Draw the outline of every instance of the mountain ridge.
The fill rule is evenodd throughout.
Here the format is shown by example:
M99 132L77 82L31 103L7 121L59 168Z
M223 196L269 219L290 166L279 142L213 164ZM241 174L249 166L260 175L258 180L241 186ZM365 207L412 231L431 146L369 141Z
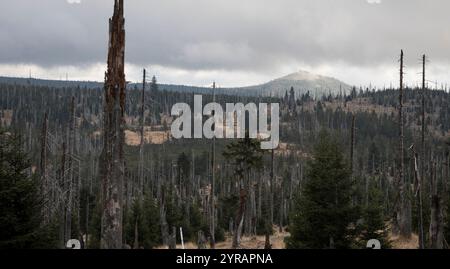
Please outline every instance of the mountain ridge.
M273 96L278 97L282 96L293 87L296 95L300 95L309 91L311 93L319 96L329 94L335 95L343 91L349 91L351 87L346 83L334 78L316 74L301 70L282 77L257 85L241 87L229 87L216 89L217 94L252 95ZM70 87L91 88L103 88L103 82L91 81L71 81L30 78L10 77L0 76L0 83L11 84L45 86L59 88ZM195 86L170 84L157 84L161 90L181 92L190 92L202 94L206 94L211 93L211 88ZM129 83L127 88L131 89L142 86L140 83Z

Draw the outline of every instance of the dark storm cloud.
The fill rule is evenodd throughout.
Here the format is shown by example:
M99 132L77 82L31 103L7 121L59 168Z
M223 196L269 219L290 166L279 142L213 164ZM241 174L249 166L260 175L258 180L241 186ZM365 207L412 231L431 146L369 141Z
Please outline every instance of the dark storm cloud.
M126 10L127 50L127 61L134 64L145 65L150 64L194 70L200 69L233 70L258 70L275 68L289 62L302 62L312 65L340 62L352 66L367 66L391 63L402 47L415 63L421 53L429 53L433 61L446 64L450 63L450 15L450 0L383 0L378 4L371 4L366 0L172 0L125 0ZM2 0L0 12L0 64L32 63L42 66L81 65L106 61L107 19L111 16L113 0L81 0L81 4L69 4L67 0Z

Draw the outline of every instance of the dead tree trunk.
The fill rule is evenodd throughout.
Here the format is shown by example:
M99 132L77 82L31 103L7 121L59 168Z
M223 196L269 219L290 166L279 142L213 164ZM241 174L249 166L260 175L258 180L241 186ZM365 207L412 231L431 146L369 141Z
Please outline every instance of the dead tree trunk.
M351 176L352 180L355 180L354 173L354 150L355 146L356 128L356 120L355 115L352 114L351 127L350 133L351 131L350 138L350 168ZM356 204L357 198L356 193L352 198L352 204Z
M279 232L281 233L283 232L283 228L284 210L284 190L283 185L282 183L280 187L281 189L281 196L280 203L279 220Z
M270 189L269 187L270 195L270 218L269 216L270 229L274 228L273 227L274 217L274 176L274 149L272 149L271 152L271 163L270 182Z
M169 232L168 224L166 218L166 214L165 207L163 202L160 202L160 221L161 233L163 244L169 246L170 243Z
M430 235L430 249L443 249L444 245L444 232L443 209L441 196L439 195L437 177L436 164L437 163L433 162L431 170L432 170L431 183L432 194L431 195L431 218L429 231Z
M109 40L108 63L108 69L105 75L105 83L104 87L105 91L104 118L103 134L104 136L102 156L102 207L103 205L101 232L101 248L108 249L122 249L122 215L124 174L125 166L123 146L124 142L124 120L126 85L124 70L125 42L125 35L123 11L123 0L115 0L114 11L113 17L109 20Z
M450 173L449 169L450 165L450 149L447 148L445 155L445 160L443 164L444 166L445 172L443 181L444 189L444 195L443 199L444 201L448 201L449 194L448 191L448 186L450 178L449 179Z
M256 192L255 188L255 184L252 179L250 182L249 190L250 190L250 199L249 222L249 228L248 230L250 235L256 235L257 210L256 209L256 196L255 192Z
M138 229L138 218L136 218L134 230L134 238L133 249L137 249L139 248L139 244Z
M398 161L398 176L397 180L398 190L397 216L396 219L399 233L402 237L406 238L410 238L412 233L411 222L411 204L408 195L408 190L406 182L405 184L404 167L404 132L403 99L403 74L404 76L403 67L403 58L404 54L402 49L400 60L400 78L399 101L398 115L399 127L399 138Z
M418 154L414 149L414 145L412 145L410 149L413 153L414 163L414 180L415 178L414 184L415 188L414 195L417 199L419 210L419 247L420 249L424 249L424 243L423 222L423 210L422 189L422 183L421 174L419 173L418 162L418 158L419 158Z
M143 196L142 195L144 186L144 146L145 142L144 138L145 112L145 98L146 76L146 71L144 68L143 73L143 85L141 97L141 102L140 129L140 142L139 153L138 182L138 191L137 189L139 196Z
M169 245L169 249L176 249L176 231L177 233L176 227L172 227L172 234L170 236Z
M65 241L65 215L67 202L64 196L64 192L66 183L65 181L66 175L66 154L67 156L66 147L66 143L63 139L62 148L62 150L61 165L59 177L59 190L58 194L59 208L59 234L60 248L65 248L65 243L68 241Z
M201 231L198 231L197 241L197 245L198 249L206 249L206 243L205 243L206 241L203 231L199 230Z
M211 203L210 230L210 245L211 249L215 249L215 141L215 135L214 135L212 143L212 147L211 168ZM215 102L215 81L213 84L213 102ZM214 132L216 128L214 124ZM214 113L215 115L215 110Z
M419 248L424 250L425 246L424 232L423 221L423 207L422 194L423 192L421 187L423 184L425 167L424 163L425 157L425 130L426 126L425 115L425 96L426 88L425 90L426 83L425 85L426 79L426 71L425 67L426 63L426 57L427 56L423 55L423 62L422 85L422 115L421 124L422 122L421 131L421 168L420 166L421 171L421 175L417 185L421 186L418 188L419 218Z
M68 142L67 171L68 175L67 179L65 178L66 183L66 187L64 191L67 193L66 207L65 226L65 242L72 238L72 211L74 207L73 203L74 191L74 162L73 164L74 157L75 129L75 99L73 96L71 100L70 113L70 117L68 133Z
M441 198L437 195L432 195L431 202L431 211L430 234L430 248L433 249L443 249L444 243L443 228L444 230L443 223L442 205Z
M350 165L352 176L353 176L354 157L354 153L355 137L355 115L352 115L351 130L351 137L350 154Z
M247 196L247 192L241 184L240 197L239 210L235 221L235 225L233 237L232 248L235 249L239 248L242 231L244 222L244 215L246 211Z
M265 238L265 245L264 249L272 249L272 244L270 242L270 234L267 232L266 231Z
M85 247L86 249L89 248L89 231L90 233L89 227L90 207L90 198L92 194L92 185L93 177L95 174L94 168L94 164L92 164L91 167L91 176L89 180L89 191L87 192L86 199L85 227L86 234L85 239Z
M47 157L48 149L47 151L48 143L48 114L46 111L44 118L42 129L41 140L41 159L40 164L41 186L41 195L43 199L43 211L42 209L43 225L49 224L50 219L50 215L51 197L49 197L50 193L51 193L47 169L47 161L48 161Z

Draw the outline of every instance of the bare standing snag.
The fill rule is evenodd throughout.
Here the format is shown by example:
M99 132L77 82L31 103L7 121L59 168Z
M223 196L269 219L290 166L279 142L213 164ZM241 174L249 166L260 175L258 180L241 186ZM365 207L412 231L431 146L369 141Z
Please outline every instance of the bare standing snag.
M107 71L105 75L105 86L104 122L103 131L104 139L103 143L101 175L102 179L102 199L103 207L101 227L101 248L112 249L118 249L122 248L122 215L124 175L125 165L123 144L124 146L124 124L125 94L126 84L124 70L125 40L125 35L123 11L123 0L115 0L114 11L113 17L109 20L109 43L107 65L108 63Z

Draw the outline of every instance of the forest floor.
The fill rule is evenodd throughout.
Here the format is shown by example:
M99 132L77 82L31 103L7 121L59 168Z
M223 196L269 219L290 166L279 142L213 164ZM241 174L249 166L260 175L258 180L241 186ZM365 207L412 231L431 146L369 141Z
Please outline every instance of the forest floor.
M410 239L405 239L400 237L396 235L389 234L389 238L391 241L393 250L394 249L417 249L419 245L419 242L418 235L414 233Z
M241 249L264 249L265 245L265 236L252 236L250 237L243 237L241 240ZM280 234L278 227L274 227L274 234L270 236L270 242L272 246L272 249L285 249L285 244L284 239L289 236L289 233L283 230ZM232 237L227 235L226 241L215 244L217 249L231 249L232 241Z
M418 235L414 233L410 239L405 239L391 233L390 232L389 237L392 244L393 249L418 249ZM265 236L244 236L241 240L241 249L264 249L265 243ZM274 234L270 236L270 241L272 245L272 249L285 249L285 244L284 239L290 235L289 233L284 230L280 233L278 227L274 226ZM232 236L227 233L225 241L216 243L216 249L231 249L232 243ZM185 249L198 249L197 244L192 242L185 242ZM177 249L182 249L182 245L177 243ZM162 246L157 249L168 249Z
M265 236L245 236L241 238L241 249L264 249L265 243ZM285 247L284 239L290 234L285 231L279 232L279 228L274 226L274 234L270 236L270 241L273 249L284 249ZM227 233L225 241L216 243L216 249L231 249L232 243L232 236ZM185 249L197 249L197 244L190 242L185 242ZM182 249L182 245L177 243L177 249ZM157 249L165 249L168 247L162 247L162 246Z

